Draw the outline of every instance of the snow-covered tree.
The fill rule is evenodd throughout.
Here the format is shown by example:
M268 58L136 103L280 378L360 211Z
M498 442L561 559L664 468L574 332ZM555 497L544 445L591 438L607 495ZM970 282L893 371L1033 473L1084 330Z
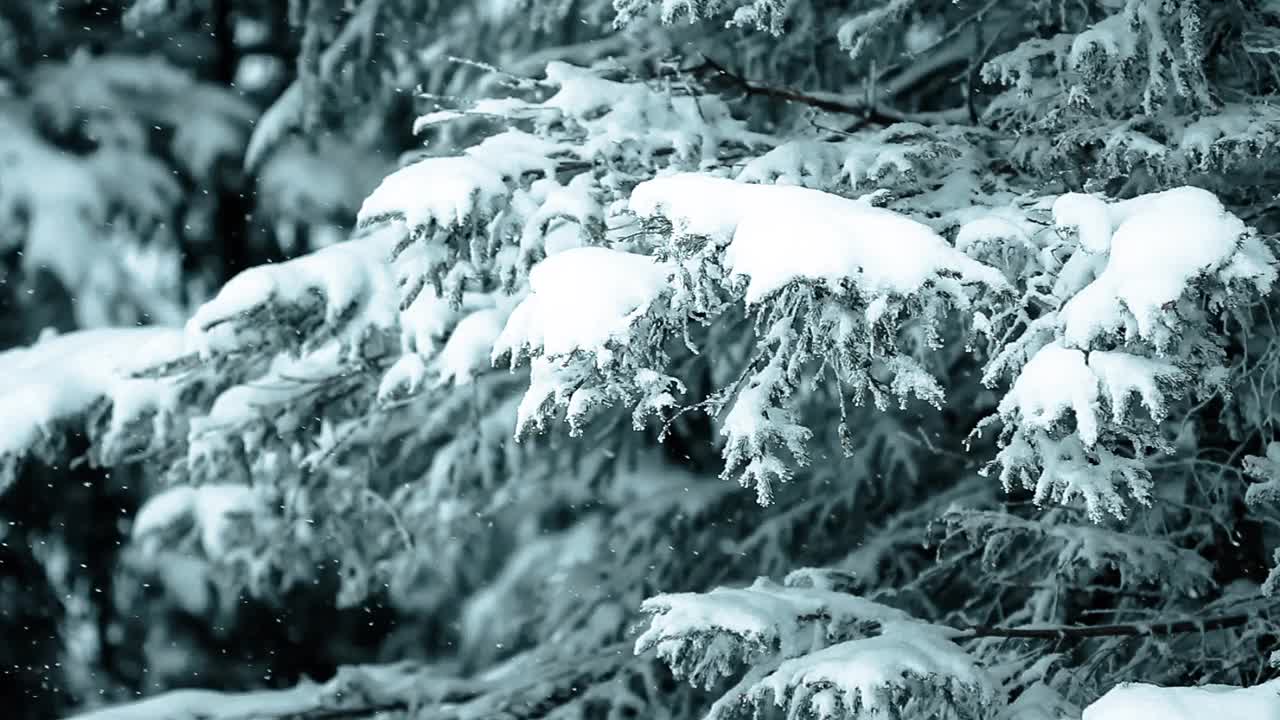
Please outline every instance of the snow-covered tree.
M366 195L344 240L236 275L178 326L81 331L0 355L0 485L65 458L68 435L84 435L89 463L163 485L133 517L129 554L188 615L235 634L241 598L285 609L300 589L322 588L333 607L390 610L400 630L384 634L380 664L349 665L326 681L228 696L214 689L167 694L89 717L182 716L634 717L1005 718L1012 720L1280 716L1272 654L1279 452L1273 436L1279 346L1270 310L1277 278L1274 157L1280 10L1266 3L1187 0L863 0L443 3L311 0L289 3L299 42L297 74L244 139L244 167L295 207L336 195L289 148L354 166L354 156L314 138L329 130L386 136L414 88L418 145ZM175 12L170 3L138 2L133 23ZM296 163L273 176L267 160Z

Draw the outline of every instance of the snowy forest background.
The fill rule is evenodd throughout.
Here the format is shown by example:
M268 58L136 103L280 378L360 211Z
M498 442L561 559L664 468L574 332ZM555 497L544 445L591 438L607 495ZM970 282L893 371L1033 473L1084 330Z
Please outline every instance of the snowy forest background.
M1280 329L1273 314L1280 226L1280 1L1245 0L5 0L0 10L0 696L9 718L156 718L819 718L1082 720L1280 720L1276 598L1280 577Z

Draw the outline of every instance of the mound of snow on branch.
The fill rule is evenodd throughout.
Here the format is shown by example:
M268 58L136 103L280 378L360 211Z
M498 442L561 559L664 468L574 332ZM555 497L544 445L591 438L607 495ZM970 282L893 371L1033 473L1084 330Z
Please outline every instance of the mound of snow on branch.
M1239 218L1227 211L1214 194L1198 188L1183 187L1110 204L1091 196L1073 193L1061 196L1053 205L1054 224L1060 233L1075 237L1085 252L1108 255L1101 274L1069 301L1060 311L1064 339L1067 346L1087 348L1096 337L1131 327L1144 341L1156 338L1160 319L1199 277L1218 275L1224 282L1242 281L1265 293L1276 278L1275 259Z
M439 226L443 228L464 226L473 222L475 217L492 217L512 193L506 182L519 179L525 173L540 172L546 175L554 174L555 163L549 158L557 152L557 147L548 141L520 131L512 130L486 139L459 156L426 158L389 174L364 201L358 215L361 226L386 218L400 218L411 228Z
M910 617L902 611L850 594L819 589L785 587L761 577L746 589L718 587L707 593L685 593L663 594L647 599L642 606L642 611L653 616L650 626L636 641L637 654L655 647L664 657L676 648L672 645L694 633L724 632L761 646L778 648L784 656L794 655L797 648L805 649L812 638L812 630L806 632L812 622L821 621L832 635L834 629L855 624L876 624L906 620Z
M110 398L113 408L113 424L117 425L142 413L145 409L176 401L174 384L159 380L130 378L125 371L144 357L154 359L175 357L180 351L183 333L176 328L149 327L140 328L83 330L42 340L31 346L0 352L0 456L23 454L57 423L83 414L101 399Z
M387 258L398 237L394 232L379 230L281 263L257 266L243 271L228 282L213 299L201 306L187 323L188 342L203 355L239 349L245 342L241 332L253 333L260 322L246 322L259 313L287 314L291 310L310 315L318 305L325 325L358 331L367 328L392 329L398 327L398 295Z
M1082 720L1236 720L1280 720L1280 680L1273 680L1247 689L1219 684L1195 687L1160 687L1142 683L1123 684L1114 688L1084 710Z
M926 285L981 285L1002 289L1008 284L998 271L971 259L948 244L929 227L900 214L828 193L799 187L749 184L701 174L683 173L645 181L631 193L630 210L642 218L665 217L679 234L705 237L726 245L725 262L734 275L747 277L746 302L758 302L796 279L824 283L835 293L846 280L868 295L913 295Z
M1162 418L1165 413L1165 403L1160 384L1182 381L1186 374L1170 363L1121 352L1095 351L1087 354L1054 342L1040 349L1025 366L1010 391L1001 401L998 412L1005 415L1019 414L1024 426L1048 430L1062 420L1068 409L1075 415L1077 432L1086 446L1092 447L1098 440L1101 403L1105 399L1110 407L1114 421L1122 422L1130 395L1137 393L1143 405L1154 418Z
M893 622L885 624L880 635L848 641L801 657L787 660L754 687L751 694L758 704L771 696L778 707L789 707L788 717L799 717L806 712L821 720L889 715L909 697L912 706L921 711L921 717L942 717L931 712L945 706L959 706L964 709L955 715L976 717L994 701L995 691L991 680L969 655L947 638L945 629L917 622Z
M513 312L494 347L493 356L498 358L510 353L514 356L525 350L535 350L548 357L565 356L578 351L594 352L602 364L611 356L608 344L626 339L631 324L646 313L653 302L668 288L669 267L651 257L602 247L582 247L567 250L548 257L533 268L530 274L530 293Z

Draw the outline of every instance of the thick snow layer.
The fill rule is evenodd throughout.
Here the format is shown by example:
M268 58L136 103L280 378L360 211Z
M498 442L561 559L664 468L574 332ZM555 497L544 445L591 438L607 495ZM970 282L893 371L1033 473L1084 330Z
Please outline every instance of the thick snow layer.
M459 309L453 307L448 300L437 295L432 287L427 284L417 296L400 314L402 344L406 351L412 351L424 357L430 357L439 351L449 330L458 321Z
M944 193L953 201L969 197L971 190L963 188L966 172L958 172L947 151L954 149L934 130L912 123L899 123L878 131L863 131L847 135L837 141L810 139L793 140L778 145L759 157L748 160L735 178L740 181L777 185L796 185L822 190L840 187L875 192L888 189L904 180L913 186L920 176L930 173L934 166L946 163L948 171Z
M1016 700L1008 706L998 720L1079 720L1081 710L1062 697L1057 691L1043 683L1037 682L1024 689Z
M396 232L381 229L352 240L327 247L283 263L263 265L245 270L230 280L213 299L201 306L187 323L188 341L204 354L237 349L239 341L232 321L243 319L246 314L265 308L306 307L320 299L323 304L324 321L331 326L346 324L350 327L391 329L398 326L398 298L396 285L387 258L397 239Z
M892 622L883 626L881 634L874 637L852 640L803 656L787 660L757 685L753 693L758 699L768 693L777 705L784 707L792 697L804 697L810 710L819 718L848 717L833 711L839 708L850 714L857 707L859 717L871 717L883 710L884 690L905 685L908 679L921 679L943 691L949 699L965 698L978 703L989 702L995 694L991 680L969 655L948 639L941 628L915 622Z
M1105 253L1110 249L1111 237L1115 229L1115 222L1105 201L1095 196L1079 193L1069 193L1056 198L1052 208L1052 213L1056 227L1074 233L1077 241L1084 250L1091 253Z
M211 484L195 487L185 485L168 488L150 498L138 511L132 529L133 537L140 538L163 532L189 519L198 531L205 554L210 558L220 558L226 554L230 545L227 535L239 517L253 516L265 508L251 486L236 484Z
M1025 214L1009 208L987 212L967 218L963 218L955 239L955 245L958 250L968 253L988 246L1010 242L1029 246L1031 237L1039 228L1025 219Z
M1160 384L1176 382L1185 379L1185 373L1173 364L1150 358L1117 351L1094 351L1089 354L1088 361L1089 368L1095 375L1111 406L1113 419L1118 422L1122 420L1128 398L1136 392L1142 404L1155 418L1160 419L1164 417L1164 396Z
M153 495L140 507L135 516L131 530L133 537L137 538L164 531L192 516L196 501L196 489L187 485L177 485L163 490Z
M647 599L642 606L643 611L653 616L650 626L635 642L638 653L654 647L661 649L665 643L712 631L724 632L763 646L778 648L785 655L794 654L796 648L805 647L813 632L805 630L817 619L832 630L865 623L881 624L908 620L909 616L902 611L850 594L817 589L784 587L765 579L758 579L749 587L743 589L719 587L707 593L686 593L664 594Z
M319 687L308 682L285 690L262 690L244 693L229 693L209 690L183 689L168 692L134 703L101 709L77 716L73 720L134 720L138 718L164 718L168 720L225 720L256 717L284 717L312 712L322 707Z
M494 346L504 327L505 315L499 308L485 308L469 314L458 322L436 359L439 371L439 381L443 383L468 384L477 373L491 367L491 356Z
M1072 194L1060 197L1053 207L1055 227L1074 233L1083 248L1090 253L1107 253L1106 265L1099 276L1067 302L1059 313L1066 345L1085 349L1096 337L1128 327L1131 322L1138 336L1152 340L1160 318L1186 291L1192 282L1205 275L1220 275L1225 280L1246 281L1264 293L1275 279L1275 260L1262 244L1248 240L1246 224L1223 208L1214 194L1189 186L1109 204L1091 196Z
M1128 13L1117 12L1106 17L1075 37L1071 45L1068 57L1069 66L1080 72L1092 67L1113 67L1133 58L1137 50L1139 40L1131 25Z
M1001 401L998 412L1007 417L1017 412L1024 427L1048 430L1062 420L1069 409L1075 416L1077 433L1087 448L1093 446L1098 440L1101 404L1104 398L1111 407L1113 420L1123 421L1130 396L1136 392L1144 406L1155 418L1164 417L1164 396L1159 383L1179 381L1185 374L1173 364L1127 353L1095 351L1088 353L1053 342L1040 349L1022 369L1010 390Z
M16 218L25 215L27 224L22 256L23 265L29 271L41 268L50 270L69 288L81 288L98 262L110 262L104 243L99 242L101 224L108 220L108 196L86 163L45 143L21 124L0 114L0 156L3 160L4 185L0 190L0 219Z
M376 705L387 699L400 699L417 695L429 697L442 692L451 685L451 680L420 664L400 662L380 665L351 665L340 667L335 675L322 685L305 679L291 688L259 690L240 693L190 689L177 689L135 702L94 710L75 716L73 720L136 720L140 719L173 720L248 720L252 718L270 718L332 716L347 709L350 715L366 714L370 704Z
M140 356L153 359L177 357L182 340L181 329L149 327L142 328L83 330L43 340L31 346L0 352L0 455L23 452L54 424L81 415L100 399L109 398L113 404L113 423L133 417L147 408L167 406L177 401L175 385L164 381L129 378L121 369L135 366Z
M521 131L511 130L487 139L458 156L427 158L390 173L363 203L357 217L362 224L386 217L401 217L409 227L429 226L458 227L471 223L476 216L490 217L510 194L511 190L506 183L530 172L553 175L554 162L549 158L558 151L553 143Z
M793 185L820 189L832 186L839 181L839 171L846 155L849 151L845 144L810 140L797 140L784 143L770 150L762 156L749 160L735 177L739 182L781 185Z
M1220 685L1207 685L1196 687L1162 687L1138 683L1118 685L1084 710L1082 720L1238 720L1280 720L1280 680L1272 680L1266 683L1248 688Z
M493 349L494 358L528 348L541 351L545 356L564 356L579 350L595 352L603 362L608 356L607 344L624 339L632 323L647 312L650 306L668 287L669 267L651 257L600 247L581 247L567 250L548 257L530 271L530 293L513 312Z
M546 66L546 79L560 89L540 107L557 110L584 126L588 135L581 144L573 149L579 157L592 158L611 155L617 148L632 145L640 138L653 150L669 148L680 156L712 156L722 142L733 141L743 144L759 143L760 138L747 130L745 123L734 119L724 99L706 95L679 95L660 92L642 83L613 81L601 77L588 69L555 60Z
M1203 114L1195 121L1182 128L1178 149L1186 155L1191 162L1209 166L1222 156L1242 152L1243 148L1250 147L1270 136L1280 119L1280 109L1268 104L1224 103L1217 111Z
M1097 410L1099 399L1098 381L1089 370L1083 352L1052 343L1039 350L1024 367L1011 389L1000 402L999 410L1002 415L1010 415L1016 410L1024 426L1046 429L1054 426L1069 409L1076 416L1077 432L1087 445L1095 444L1098 433Z
M130 141L139 142L153 126L171 131L171 155L191 176L203 180L211 176L219 159L238 156L246 142L249 129L259 112L242 94L223 87L197 82L192 74L159 57L107 53L92 55L86 54L74 56L67 62L42 62L35 69L33 101L53 126L64 131L77 127L91 137L130 135Z
M897 213L820 191L788 186L752 185L700 174L679 174L650 180L638 186L631 195L630 210L642 217L665 216L679 233L704 236L727 245L724 260L734 275L749 277L746 302L755 303L794 280L816 281L836 290L847 280L867 294L912 295L927 284L948 277L958 278L962 283L1001 287L1007 285L999 271L973 260L949 245L929 227Z

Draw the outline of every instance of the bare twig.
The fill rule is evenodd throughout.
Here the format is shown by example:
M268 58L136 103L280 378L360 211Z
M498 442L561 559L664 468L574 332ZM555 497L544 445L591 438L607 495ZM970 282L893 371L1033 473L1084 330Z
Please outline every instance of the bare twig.
M773 98L806 105L830 112L859 115L869 122L879 122L883 124L892 124L897 121L894 117L878 112L875 108L810 94L787 88L774 87L751 81L735 73L708 57L703 55L703 64L690 69L693 72L709 70L719 77L747 95Z
M1083 626L1022 627L1008 628L985 626L976 626L961 630L958 639L999 638L1012 638L1054 640L1093 637L1139 636L1163 636L1203 632L1233 628L1245 625L1256 617L1257 613L1243 613L1238 614L1188 620Z

